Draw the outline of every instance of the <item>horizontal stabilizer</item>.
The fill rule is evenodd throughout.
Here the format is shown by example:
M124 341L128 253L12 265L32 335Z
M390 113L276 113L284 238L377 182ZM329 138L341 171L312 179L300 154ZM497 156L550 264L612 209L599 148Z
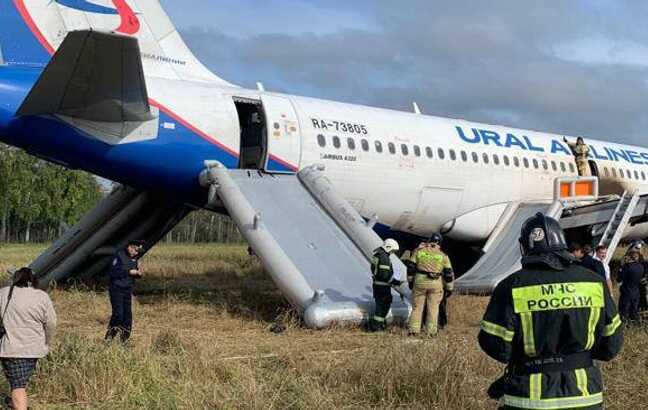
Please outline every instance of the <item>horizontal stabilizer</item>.
M69 33L43 72L41 76L17 112L18 115L36 115L57 114L91 121L108 122L146 121L153 119L149 104L137 38L86 30Z

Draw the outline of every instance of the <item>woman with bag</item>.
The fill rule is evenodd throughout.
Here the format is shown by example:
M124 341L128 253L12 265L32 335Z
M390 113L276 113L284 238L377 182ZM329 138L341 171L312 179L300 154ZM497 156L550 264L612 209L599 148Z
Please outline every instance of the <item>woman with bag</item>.
M0 310L2 327L0 329L0 360L3 370L11 388L11 403L13 408L21 410L27 409L27 398L26 387L39 359L47 355L52 341L56 325L56 314L51 300L48 294L38 288L37 280L30 268L22 268L15 272L12 285L0 289Z

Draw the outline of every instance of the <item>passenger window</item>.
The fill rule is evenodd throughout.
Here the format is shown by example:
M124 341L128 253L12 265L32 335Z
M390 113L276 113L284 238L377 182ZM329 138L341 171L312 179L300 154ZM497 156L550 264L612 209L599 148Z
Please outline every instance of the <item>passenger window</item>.
M351 138L347 138L348 149L349 148L351 150L355 150L356 147L355 142L356 141Z
M438 154L439 159L443 160L445 158L445 154L443 149L439 148L437 152Z
M498 155L494 154L493 157L493 161L495 165L499 165L500 161Z
M546 160L542 160L542 166L544 170L548 170L548 162Z
M379 141L375 141L375 148L378 153L382 153L383 151L382 143Z
M402 155L407 156L409 153L408 146L404 144L401 144L401 149Z
M477 153L473 152L472 154L472 158L473 162L478 163L478 161L479 157Z
M465 151L461 151L461 158L463 162L466 162L468 160L468 156L466 152Z
M610 173L609 174L609 169L606 167L604 167L604 173L606 177L609 177Z
M529 168L529 162L528 158L524 157L526 158L523 158L523 163L525 168Z
M642 180L646 180L646 176L644 171L641 172Z
M622 178L624 178L624 174L623 169L619 168L618 170L619 172L619 176Z
M630 179L632 179L632 175L630 170L627 169L626 172L627 177Z
M457 158L456 155L455 151L451 149L450 151L449 149L449 153L450 159L454 161Z
M615 168L611 168L611 171L613 178L616 178L617 174L616 175L616 170Z
M428 158L433 158L433 151L431 147L426 147L426 154Z
M362 139L361 142L362 149L365 151L369 151L369 144L367 140L366 139Z
M482 158L484 163L487 164L489 163L489 158L488 154L484 153L483 152Z
M415 156L420 157L421 155L421 150L419 146L418 145L414 145L413 149Z
M637 170L636 171L635 169L634 174L635 179L639 179L639 174Z
M566 172L566 166L564 162L560 162L560 168L563 173Z
M337 136L333 136L332 141L333 139L333 145L335 148L339 148L341 147L341 143L339 137Z
M388 149L391 154L395 154L396 153L396 149L394 143L389 142L388 145Z
M503 156L503 161L505 166L510 166L510 161L508 156L506 155Z
M519 167L520 166L520 162L518 157L513 157L513 162L515 167Z
M569 169L571 173L575 173L576 172L575 167L573 163L569 163Z
M557 170L557 166L556 162L552 160L551 163L552 169L555 173Z
M539 168L539 164L537 160L538 159L534 159L532 160L533 164L533 166L536 170L537 169Z
M320 134L317 136L318 144L321 147L325 147L326 145L326 140L324 135Z

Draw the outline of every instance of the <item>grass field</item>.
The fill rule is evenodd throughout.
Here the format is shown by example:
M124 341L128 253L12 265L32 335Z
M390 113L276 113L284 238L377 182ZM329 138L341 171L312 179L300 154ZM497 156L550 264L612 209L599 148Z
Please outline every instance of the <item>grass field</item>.
M30 386L34 409L90 408L95 409L223 409L345 408L494 409L497 403L486 400L485 389L500 373L502 367L481 353L476 342L479 323L488 298L457 296L450 299L451 327L434 339L424 340L407 338L403 329L394 327L386 334L368 334L356 328L342 328L320 331L305 329L259 266L248 258L244 247L204 246L160 246L142 261L147 277L137 284L133 343L127 348L105 345L102 340L110 312L106 291L85 288L54 290L52 295L60 321L56 344L51 355L39 363L39 369ZM648 408L648 331L634 330L627 333L625 349L616 361L602 365L607 386L606 406L613 409ZM0 271L29 262L42 249L36 246L0 246ZM270 332L269 327L278 319L287 325L287 331L278 336ZM0 390L8 388L3 381Z

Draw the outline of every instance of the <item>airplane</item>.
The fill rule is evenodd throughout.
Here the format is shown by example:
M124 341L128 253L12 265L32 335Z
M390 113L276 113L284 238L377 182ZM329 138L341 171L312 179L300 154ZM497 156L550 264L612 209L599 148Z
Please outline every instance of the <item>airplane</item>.
M134 237L145 238L150 247L192 210L205 209L230 214L283 293L301 311L308 326L323 327L337 321L360 321L372 310L368 259L383 237L403 234L403 243L439 232L457 244L482 246L478 262L464 278L465 289L489 290L520 263L516 239L522 220L540 210L558 217L569 235L615 246L622 239L648 237L646 220L648 148L588 139L593 177L579 177L573 155L563 135L422 115L417 105L411 113L264 91L239 87L215 75L194 56L157 0L0 0L0 140L43 159L123 184L31 264L37 273L50 281L101 274L110 259L110 251ZM394 318L407 316L407 302L393 308Z

